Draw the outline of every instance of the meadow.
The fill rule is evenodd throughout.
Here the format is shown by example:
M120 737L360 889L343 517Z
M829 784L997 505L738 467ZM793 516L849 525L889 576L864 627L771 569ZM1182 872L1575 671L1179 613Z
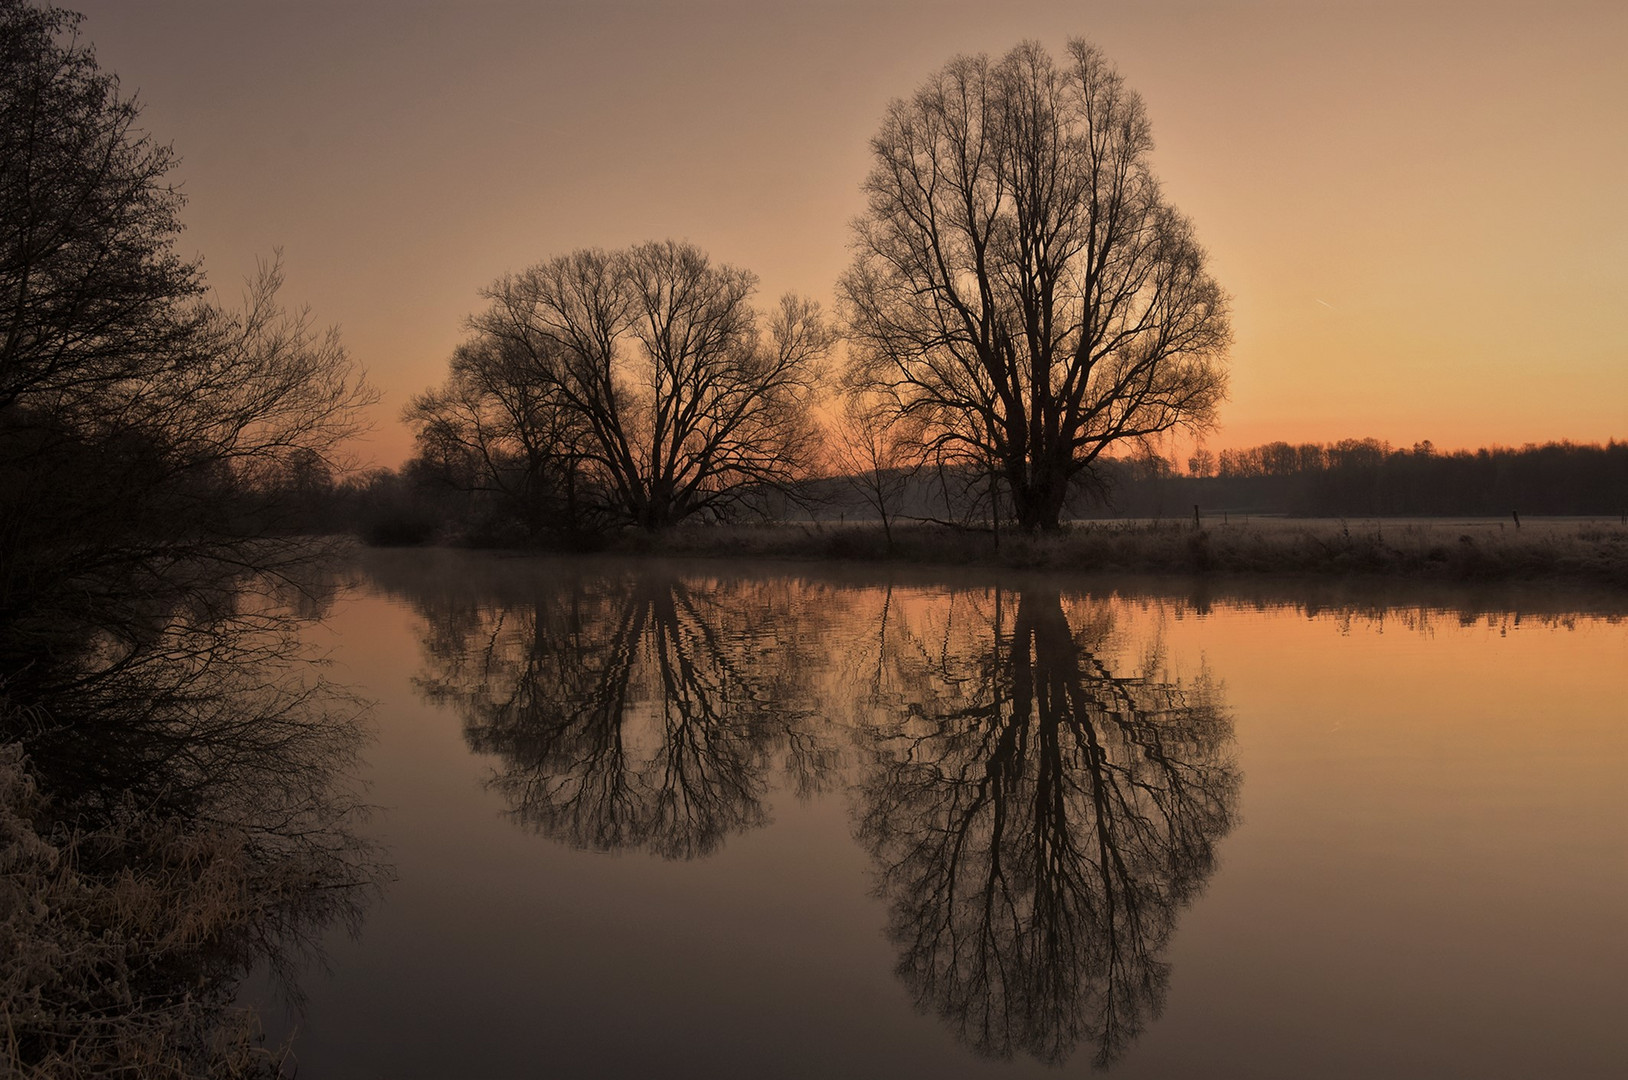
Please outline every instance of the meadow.
M1444 581L1551 581L1628 588L1628 525L1608 518L1527 518L1518 528L1508 519L1440 518L1302 519L1278 517L1227 518L1201 520L1135 520L1069 523L1056 532L969 530L922 524L894 524L890 537L879 524L814 522L680 527L657 534L625 533L610 542L614 551L675 556L882 560L938 565L996 565L1029 569L1124 573L1223 575L1381 576Z

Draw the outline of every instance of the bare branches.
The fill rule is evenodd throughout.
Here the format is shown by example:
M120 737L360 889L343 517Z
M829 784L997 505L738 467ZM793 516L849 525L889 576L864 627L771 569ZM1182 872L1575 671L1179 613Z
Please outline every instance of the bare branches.
M201 290L197 265L178 259L173 249L182 197L166 180L174 154L135 126L139 110L133 98L121 97L116 79L98 68L90 48L76 37L77 14L8 3L0 21L0 248L0 409L33 397L53 396L61 409L160 363L187 328L174 303Z
M898 417L875 397L856 392L848 394L830 446L832 464L880 518L888 544L892 546L892 523L912 479L928 460L921 422L912 417Z
M954 59L908 101L895 101L872 145L875 163L865 184L869 210L855 225L855 262L839 285L854 347L848 381L923 426L928 442L976 470L993 466L1009 486L1019 521L1029 528L1056 526L1068 485L1108 446L1181 427L1203 429L1225 393L1224 357L1229 340L1226 298L1204 269L1204 256L1186 219L1164 203L1147 161L1153 141L1142 103L1092 46L1075 40L1062 67L1034 43L1024 43L997 62L981 57Z
M332 921L359 918L361 894L383 879L375 857L350 831L359 806L344 781L358 748L360 703L313 675L293 633L298 620L269 597L284 588L314 605L321 590L297 577L319 546L297 538L268 539L268 488L325 482L371 394L334 332L278 305L280 266L266 263L236 313L204 301L198 267L174 255L181 197L166 181L173 155L134 126L140 112L77 36L78 15L13 0L0 0L0 745L0 783L0 830L24 833L34 856L0 892L12 920L0 973L1 1059L31 1076L163 1071L165 1075L260 1075L276 1065L255 1051L252 1024L226 1018L240 981L258 960L279 968ZM38 780L41 799L14 796Z
M317 329L307 311L288 311L276 300L283 276L276 260L262 266L237 313L205 300L199 268L174 254L182 198L167 179L174 155L136 126L140 111L77 35L78 16L56 9L0 0L0 684L15 691L21 674L79 660L84 642L105 634L129 640L168 609L207 602L216 578L277 572L301 558L305 546L263 540L273 515L266 490L321 479L342 466L340 445L361 430L360 409L374 398L334 331Z
M458 422L437 398L408 413L421 425L421 444L501 445L499 453L515 457L517 443L536 443L544 421L557 427L556 453L536 458L540 468L570 474L578 497L571 520L615 521L656 529L696 515L723 516L755 496L792 485L812 462L818 433L811 412L834 336L814 302L788 295L766 321L749 304L757 279L745 270L712 263L694 246L665 240L618 252L584 249L501 279L485 292L491 305L469 323L475 336L459 355L515 358L480 396L509 419L487 439L475 436L472 405ZM504 405L504 394L526 395L538 404L524 417Z
M284 280L278 251L246 286L241 312L208 305L196 316L199 329L192 347L133 391L145 425L160 432L195 467L229 468L242 483L263 484L285 473L293 461L313 454L334 469L347 465L338 455L344 443L367 430L360 411L378 398L348 354L335 327L315 328L309 308L289 310L277 301Z

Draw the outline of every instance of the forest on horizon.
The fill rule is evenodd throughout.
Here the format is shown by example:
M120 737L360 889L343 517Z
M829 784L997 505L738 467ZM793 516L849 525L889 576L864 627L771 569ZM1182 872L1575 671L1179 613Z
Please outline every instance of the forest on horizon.
M1541 516L1621 517L1628 512L1628 441L1586 444L1566 441L1441 452L1425 441L1403 449L1371 438L1294 444L1278 441L1237 450L1197 451L1182 461L1153 453L1100 459L1090 486L1076 485L1065 505L1065 521L1190 518L1196 506L1205 517L1221 515L1332 518L1350 517ZM423 543L438 539L482 545L544 541L544 534L527 538L514 497L497 488L479 489L419 457L397 470L379 468L340 478L311 475L300 478L278 501L293 508L288 524L317 531L347 531L381 544ZM988 486L978 475L918 466L876 474L825 475L786 490L760 491L741 507L754 520L854 522L879 521L878 492L890 519L980 527L988 525Z

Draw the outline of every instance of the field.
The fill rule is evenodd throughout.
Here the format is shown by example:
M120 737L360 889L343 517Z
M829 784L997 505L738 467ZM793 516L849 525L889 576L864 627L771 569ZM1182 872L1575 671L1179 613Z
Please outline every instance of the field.
M1450 581L1557 580L1628 589L1628 526L1614 519L1543 518L1523 520L1473 518L1332 520L1258 517L1204 520L1198 527L1191 520L1076 522L1052 534L958 530L936 525L895 524L890 539L878 523L811 523L687 527L656 535L626 535L613 542L612 550L683 556L883 560L946 565L983 564L1040 569L1173 574L1390 576Z

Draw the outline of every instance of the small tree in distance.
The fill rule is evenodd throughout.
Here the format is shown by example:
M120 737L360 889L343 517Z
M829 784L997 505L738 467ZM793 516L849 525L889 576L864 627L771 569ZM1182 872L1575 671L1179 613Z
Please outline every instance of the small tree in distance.
M882 403L861 393L848 393L830 445L832 466L879 517L889 549L893 546L892 524L912 480L924 464L921 427L910 418L898 418Z
M1224 357L1230 340L1226 296L1209 275L1189 221L1165 202L1150 167L1151 129L1141 101L1093 46L1075 39L1061 66L1036 43L1023 43L996 62L984 56L955 58L908 100L894 100L872 145L874 165L864 184L869 206L855 225L855 262L839 283L851 340L850 382L922 425L932 454L978 473L992 466L1007 487L1018 522L1027 529L1056 528L1070 484L1085 478L1100 454L1123 441L1141 445L1174 428L1203 430L1225 395Z

